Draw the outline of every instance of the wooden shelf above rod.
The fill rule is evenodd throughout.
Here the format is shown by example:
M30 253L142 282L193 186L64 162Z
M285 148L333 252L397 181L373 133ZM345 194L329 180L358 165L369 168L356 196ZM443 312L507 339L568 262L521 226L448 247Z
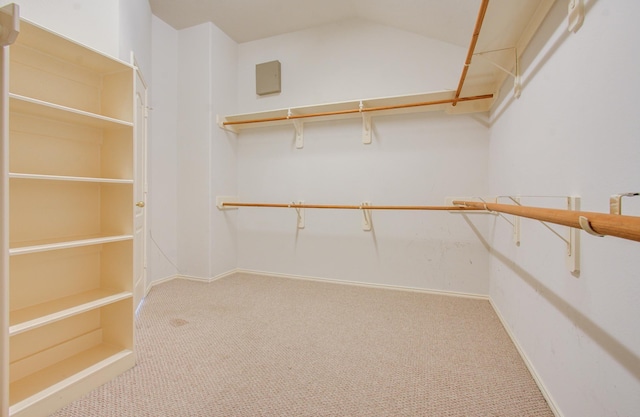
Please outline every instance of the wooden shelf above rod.
M454 91L440 91L434 92L408 95L357 100L296 107L251 113L223 116L218 116L217 122L220 128L238 133L241 129L263 127L269 125L276 125L291 124L297 121L320 121L361 117L375 113L383 115L445 110L456 113L467 113L488 111L493 101L493 94L485 94L461 98L457 99L458 106L454 108L450 105L456 100Z
M280 208L309 209L335 209L358 210L413 210L436 211L483 211L486 209L480 208L475 208L456 206L435 206L401 205L342 205L322 204L274 203L233 202L225 202L218 203L218 209L245 207Z

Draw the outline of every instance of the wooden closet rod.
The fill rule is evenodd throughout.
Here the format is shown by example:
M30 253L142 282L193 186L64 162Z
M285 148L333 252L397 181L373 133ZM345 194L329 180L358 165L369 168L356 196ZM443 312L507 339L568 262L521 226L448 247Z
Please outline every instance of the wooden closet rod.
M489 2L489 0L483 0L478 14L474 30L463 69L452 105L456 106L457 102L462 100L459 98L467 75L468 69L471 63L472 59L483 22L485 17Z
M461 102L489 99L493 98L493 94L482 95L451 99L446 99L430 101L413 103L365 108L359 109L351 109L339 111L333 111L295 115L284 116L236 121L225 121L221 124L225 126L248 124L254 123L269 122L291 120L306 118L340 115L371 112L389 110L418 107L442 104L447 104L454 103L454 101Z
M231 202L225 202L221 203L222 208L229 207L257 207L280 208L324 209L331 209L370 210L431 210L454 211L471 211L484 210L484 208L479 209L475 208L456 206L413 206L391 205L341 205L319 204L303 204L291 203L287 204L271 203L253 203Z
M593 234L608 235L636 241L640 241L640 217L612 214L554 209L491 203L484 203L464 201L453 201L453 204L459 205L463 207L487 210L515 215L533 219L581 229Z

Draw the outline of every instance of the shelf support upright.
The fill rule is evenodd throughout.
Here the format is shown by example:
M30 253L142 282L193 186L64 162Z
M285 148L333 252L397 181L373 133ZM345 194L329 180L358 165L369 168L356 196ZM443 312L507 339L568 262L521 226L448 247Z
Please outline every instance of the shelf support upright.
M364 111L364 106L362 100L359 103L359 110L362 115L363 123L363 131L362 138L363 144L372 144L372 134L371 115Z
M0 199L0 224L1 228L0 239L0 324L1 330L0 335L0 388L0 417L7 417L9 410L9 397L8 393L9 379L9 264L8 254L9 247L8 173L8 140L9 136L8 125L9 103L8 99L9 89L9 80L8 76L9 62L8 46L14 43L19 33L20 18L19 13L19 6L15 4L10 4L0 9L0 69L1 73L0 84L0 112L2 119L0 135L0 180L2 185Z

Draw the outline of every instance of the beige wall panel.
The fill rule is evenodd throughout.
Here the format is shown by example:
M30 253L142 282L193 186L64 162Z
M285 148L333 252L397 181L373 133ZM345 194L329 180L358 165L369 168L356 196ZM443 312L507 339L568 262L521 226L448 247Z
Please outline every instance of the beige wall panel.
M16 94L41 100L52 103L93 113L100 114L100 76L74 65L57 60L27 48L16 48L16 53L12 47L10 92Z
M12 113L10 117L10 172L53 175L100 177L100 158L102 135L101 129L75 125L20 114Z
M10 341L10 363L15 362L59 344L63 343L76 338L84 334L100 329L100 314L98 310L93 310L83 314L75 316L13 336Z
M101 205L100 209L102 214L101 218L102 232L115 235L124 234L132 234L133 198L133 189L132 184L103 184L101 188L101 193L100 197Z
M93 183L42 181L13 179L10 184L10 244L25 242L76 237L80 236L95 235L101 233L100 220L100 185Z
M102 109L101 114L124 121L133 122L133 70L129 69L125 71L111 74L103 76L102 97Z
M126 127L121 129L108 130L104 132L104 139L101 152L101 159L102 175L104 178L127 179L133 179L133 127Z
M132 240L117 242L103 245L101 260L101 287L121 291L132 291L133 259Z
M133 299L129 298L102 308L101 311L101 320L103 335L103 342L120 348L133 349Z
M98 329L61 344L55 345L50 348L11 364L10 371L10 382L16 381L71 357L98 345L102 342L102 331Z
M100 267L102 254L101 245L82 247L49 252L42 252L10 257L10 307L12 311L90 290L99 288L101 281Z

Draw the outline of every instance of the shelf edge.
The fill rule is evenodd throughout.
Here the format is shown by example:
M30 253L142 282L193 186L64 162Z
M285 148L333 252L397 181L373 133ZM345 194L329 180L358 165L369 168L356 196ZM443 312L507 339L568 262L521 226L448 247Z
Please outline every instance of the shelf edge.
M66 378L31 396L10 406L9 411L9 416L16 416L20 413L29 409L36 404L49 398L55 395L59 395L61 391L70 388L106 368L116 364L129 358L134 358L134 351L127 349L122 350L67 378Z
M123 127L133 127L133 122L114 118L69 107L64 106L57 104L13 93L9 93L9 98L12 99L46 108L68 113L78 116L122 126Z
M121 184L133 184L133 179L122 179L106 178L90 177L68 176L64 176L41 174L32 174L9 172L9 179L25 179L42 180L59 181L82 182L108 183Z
M85 246L89 246L106 243L109 243L133 239L133 235L118 235L116 236L104 237L69 241L65 242L47 244L21 247L9 249L9 255L12 256L46 251L66 249Z
M88 302L54 313L11 326L9 328L9 335L12 336L44 326L73 316L77 315L129 298L133 296L132 292L126 291L128 292L122 292L96 300Z

